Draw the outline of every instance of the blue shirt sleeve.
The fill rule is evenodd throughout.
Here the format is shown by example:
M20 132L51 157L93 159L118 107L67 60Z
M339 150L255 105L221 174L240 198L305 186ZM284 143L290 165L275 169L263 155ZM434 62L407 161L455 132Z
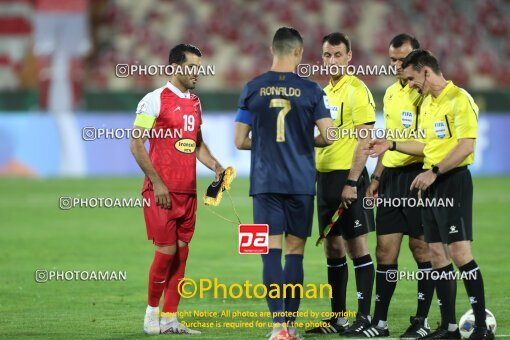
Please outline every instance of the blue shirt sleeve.
M243 123L251 126L252 124L252 117L251 112L248 111L247 103L246 102L249 94L248 83L243 89L240 95L238 103L238 109L237 114L235 120L237 122Z
M249 92L248 87L248 83L243 89L240 95L238 102L238 109L245 110L247 110L247 101Z
M317 96L317 100L313 115L315 116L313 117L314 121L316 121L323 118L331 118L331 115L327 96L323 90L318 86Z
M251 126L252 124L252 116L250 112L246 110L240 109L238 109L237 114L235 120L237 122L243 123Z

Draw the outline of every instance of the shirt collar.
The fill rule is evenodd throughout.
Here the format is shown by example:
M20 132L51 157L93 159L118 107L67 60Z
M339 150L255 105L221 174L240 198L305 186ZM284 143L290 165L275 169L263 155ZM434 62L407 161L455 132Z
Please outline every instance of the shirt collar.
M168 88L179 97L182 98L190 99L190 93L188 89L186 92L182 92L169 81L167 83L167 88Z
M454 87L454 85L452 81L447 81L447 83L445 87L441 92L438 97L434 99L433 95L432 97L431 95L432 101L432 102L437 103L439 103L441 99L445 96L447 92Z
M332 91L336 91L340 89L343 85L350 77L350 75L345 74L336 85L333 86L330 81L328 85L331 89Z

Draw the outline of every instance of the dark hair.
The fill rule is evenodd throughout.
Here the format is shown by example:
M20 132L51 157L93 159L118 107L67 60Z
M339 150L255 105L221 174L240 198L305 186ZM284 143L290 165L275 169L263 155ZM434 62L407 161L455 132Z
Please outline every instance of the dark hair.
M402 64L402 69L408 68L406 67L411 66L417 71L420 71L423 67L427 66L431 68L435 74L439 74L441 71L437 60L433 54L429 50L417 49L408 54L404 60Z
M335 46L339 45L343 43L346 47L346 51L349 52L351 49L351 45L349 37L346 34L338 32L334 32L325 36L322 41L322 46L326 42L327 42L332 45Z
M273 52L277 54L284 55L291 53L294 48L303 46L303 40L300 34L296 29L289 27L281 27L275 32L272 43Z
M413 50L418 49L420 48L420 44L417 39L413 36L406 33L403 33L396 36L391 40L389 45L395 48L399 48L400 47L407 42L409 42L410 43Z
M185 52L191 53L201 58L202 54L199 48L193 45L189 44L178 44L170 50L168 63L170 65L175 63L180 65L186 61L186 57Z

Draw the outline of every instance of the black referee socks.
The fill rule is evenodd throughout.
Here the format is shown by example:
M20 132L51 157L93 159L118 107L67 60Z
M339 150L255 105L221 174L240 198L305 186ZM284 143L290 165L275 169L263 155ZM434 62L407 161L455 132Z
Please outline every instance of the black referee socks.
M457 289L457 283L454 277L454 271L452 263L444 267L432 270L438 273L437 277L440 278L435 282L436 290L441 316L441 328L448 329L449 324L457 324L455 313L455 305Z
M372 292L375 274L374 266L370 254L357 258L353 259L353 262L355 271L357 292L358 306L358 314L365 315L365 316L370 315L371 302Z
M429 277L431 276L424 275L422 279L418 281L417 307L416 316L426 318L428 315L434 291L434 281ZM418 271L426 271L430 272L432 269L431 262L423 262L418 264Z
M348 268L346 258L345 256L341 258L327 258L327 264L328 282L331 287L332 291L331 308L332 312L340 313L341 312L346 312L346 293L348 277Z
M483 279L480 270L474 259L468 263L458 268L462 272L460 273L465 273L463 279L466 291L469 297L469 300L474 312L476 326L481 327L486 327L485 319L486 319L485 305L484 286Z
M387 321L387 317L388 313L389 305L397 284L397 275L394 275L398 269L398 264L392 264L386 265L382 264L378 264L376 272L376 296L375 300L374 323L372 324L376 324L380 321Z

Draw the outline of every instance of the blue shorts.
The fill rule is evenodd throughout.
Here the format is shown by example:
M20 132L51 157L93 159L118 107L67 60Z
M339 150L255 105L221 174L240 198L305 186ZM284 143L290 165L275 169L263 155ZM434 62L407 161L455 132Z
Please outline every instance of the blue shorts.
M269 234L273 235L290 234L302 238L310 237L312 229L314 208L314 195L309 195L271 194L258 194L253 196L253 203L254 223L259 224L269 224Z

